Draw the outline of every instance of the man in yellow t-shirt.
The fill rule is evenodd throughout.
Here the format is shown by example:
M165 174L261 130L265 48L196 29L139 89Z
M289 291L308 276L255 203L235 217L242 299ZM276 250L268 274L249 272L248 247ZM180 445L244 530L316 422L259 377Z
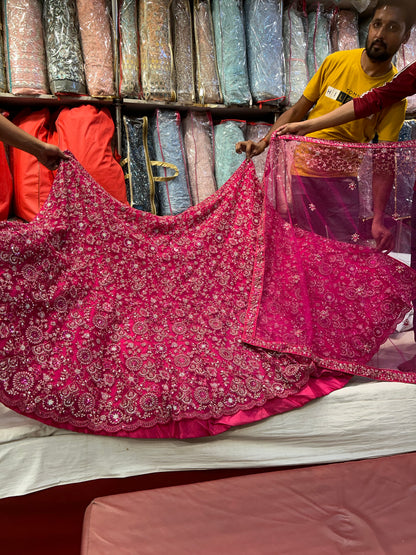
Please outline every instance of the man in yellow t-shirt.
M303 120L306 116L310 119L331 111L352 98L360 96L372 88L383 84L392 79L397 71L391 62L394 55L402 44L408 40L415 16L411 2L407 0L379 0L370 24L365 48L333 53L326 58L317 72L312 78L298 102L281 115L266 136L260 142L244 141L236 144L236 152L246 152L247 157L260 154L268 145L273 132L286 123ZM331 188L326 188L321 171L318 180L311 166L308 148L297 149L293 173L297 176L292 188L303 189L308 198L305 202L305 210L307 218L313 217L309 208L316 210L321 198L326 201L325 209L326 217L329 210L334 221L334 233L329 235L339 239L349 240L353 237L356 227L349 222L341 222L339 214L339 202L350 209L352 220L358 220L358 189L353 181L357 178L350 170L346 176L345 171L339 163L326 174L331 181ZM343 142L369 142L377 135L379 141L396 141L405 116L406 101L404 100L381 112L376 116L355 121L333 128L329 128L311 134L312 137ZM383 222L385 192L381 186L374 196L374 217L372 227L372 234L378 245L384 247L384 238L390 235ZM340 197L332 199L335 184ZM333 199L333 208L328 206ZM327 234L321 230L316 232Z

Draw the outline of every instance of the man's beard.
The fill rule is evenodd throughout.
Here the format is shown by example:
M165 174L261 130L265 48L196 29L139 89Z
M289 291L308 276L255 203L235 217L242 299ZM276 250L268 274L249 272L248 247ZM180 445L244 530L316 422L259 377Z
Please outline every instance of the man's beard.
M368 41L367 41L365 49L367 55L371 61L376 62L383 62L388 60L392 57L391 56L387 49L387 45L382 41L377 40L379 41L373 41L372 45L368 45ZM378 51L374 51L373 47L376 42L377 42L383 45L385 49L383 50Z

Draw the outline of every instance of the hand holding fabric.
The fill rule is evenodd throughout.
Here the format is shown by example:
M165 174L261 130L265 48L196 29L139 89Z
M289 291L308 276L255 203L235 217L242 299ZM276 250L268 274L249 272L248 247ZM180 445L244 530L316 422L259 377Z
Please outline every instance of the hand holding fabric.
M256 143L250 140L246 141L237 142L235 147L236 153L240 153L245 152L247 157L245 158L250 159L254 156L260 155L266 149L268 145L263 139Z

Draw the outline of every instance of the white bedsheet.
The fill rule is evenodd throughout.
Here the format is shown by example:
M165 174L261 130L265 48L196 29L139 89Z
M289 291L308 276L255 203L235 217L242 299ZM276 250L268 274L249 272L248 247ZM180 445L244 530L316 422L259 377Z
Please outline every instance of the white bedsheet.
M117 438L89 435L55 429L22 416L0 405L0 498L21 495L54 486L104 478L124 477L159 472L200 469L267 467L338 462L416 451L416 385L380 382L354 378L347 386L301 408L253 424L235 428L215 437L186 440L158 440ZM375 358L373 363L391 368L416 351L412 332L403 332L390 338Z

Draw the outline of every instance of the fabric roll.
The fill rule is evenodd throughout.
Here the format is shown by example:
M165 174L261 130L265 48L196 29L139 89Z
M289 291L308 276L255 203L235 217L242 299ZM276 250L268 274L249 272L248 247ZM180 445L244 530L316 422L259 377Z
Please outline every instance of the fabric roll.
M246 135L246 140L251 140L254 142L259 142L270 130L271 124L263 122L247 122ZM253 161L258 179L262 182L264 171L265 165L267 157L267 148L264 152L257 156L253 157Z
M331 53L330 36L330 32L332 12L326 10L322 3L317 3L313 10L308 13L308 34L307 59L309 78L311 78L318 69L326 57Z
M119 12L120 57L120 83L119 92L122 97L138 98L140 96L139 91L139 65L138 42L137 15L136 4L136 0L123 0L120 5Z
M172 164L178 169L179 175L172 180L163 180L157 183L156 189L159 200L160 211L160 215L175 215L184 211L192 205L192 202L184 147L180 114L176 112L168 110L156 110L155 114L151 121L151 132L155 149L156 161L160 161ZM158 177L166 177L171 175L173 171L155 167L155 175Z
M193 204L195 205L203 201L216 191L215 168L214 160L213 139L213 125L211 116L209 112L204 113L202 112L189 111L183 121L184 139L185 148L191 191Z
M45 94L49 92L47 81L46 62L42 23L42 8L40 0L4 0L3 9L7 58L8 84L9 92L16 94L26 94L30 95Z
M309 79L308 67L306 58L307 50L307 21L306 14L298 10L296 6L297 2L291 2L284 11L283 16L283 28L285 63L286 89L286 102L290 107L297 102L303 93Z
M396 68L400 71L410 63L416 60L416 30L414 25L411 30L409 39L406 43L401 45L397 54L396 61ZM406 113L411 115L416 114L416 94L411 96L407 100L407 109Z
M248 68L251 93L255 102L267 100L272 100L276 103L284 100L285 93L284 72L284 63L282 25L283 5L281 0L244 0L244 12L246 27Z
M194 28L196 51L196 73L197 89L199 102L203 104L215 103L222 103L223 99L219 79L214 38L214 34L212 18L210 0L195 0L194 5Z
M110 22L110 15L106 0L76 0L77 6L83 56L85 65L85 73L88 92L91 96L115 96L114 60L111 29Z
M151 165L151 161L155 159L153 144L150 136L148 132L149 128L148 120L147 116L141 117L123 116L122 151L122 164L125 173L127 200L132 208L156 214L158 211L158 201L156 193L156 188Z
M7 220L10 212L12 198L13 192L13 180L9 164L4 145L1 141L0 144L0 212L0 220Z
M172 50L170 16L170 0L139 0L139 31L141 75L143 95L146 100L174 101L176 97L175 77Z
M75 0L63 0L59 2L52 0L44 0L43 7L43 17L47 65L51 93L63 93L86 94L86 89L83 58L79 36L78 23L76 17L76 7Z
M331 43L332 51L349 50L360 48L359 47L358 15L356 11L343 9L338 11L334 14L334 22L330 30Z
M244 154L239 154L235 152L235 143L245 140L244 132L245 128L245 122L230 120L225 120L214 126L215 169L216 182L218 188L222 187L241 164L245 158Z
M222 92L225 105L248 105L252 102L249 84L244 23L242 0L212 0L212 14L217 61Z
M178 102L187 103L191 103L195 102L195 90L194 67L192 20L190 5L188 0L173 0L171 7L173 23L173 42L174 46L173 50L176 76L176 94Z
M6 62L4 46L5 42L4 35L4 28L5 27L1 26L0 33L0 93L4 93L8 91L7 84L7 80L5 68L6 68Z

